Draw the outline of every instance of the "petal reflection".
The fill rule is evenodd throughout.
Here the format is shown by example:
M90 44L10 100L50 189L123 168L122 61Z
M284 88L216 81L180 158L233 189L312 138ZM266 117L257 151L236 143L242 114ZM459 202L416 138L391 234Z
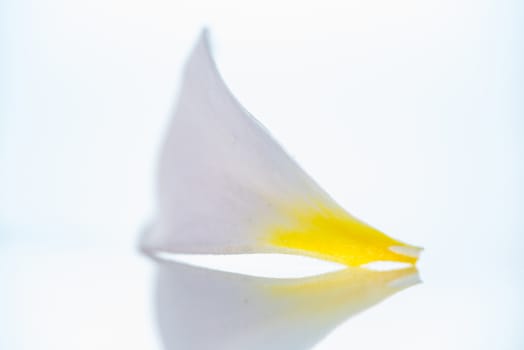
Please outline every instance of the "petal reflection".
M197 267L170 261L163 261L158 264L156 288L156 304L158 324L165 349L309 349L344 320L380 302L395 293L420 282L417 269L413 267L392 271L376 271L359 268L348 268L340 271L304 278L284 279L255 277Z

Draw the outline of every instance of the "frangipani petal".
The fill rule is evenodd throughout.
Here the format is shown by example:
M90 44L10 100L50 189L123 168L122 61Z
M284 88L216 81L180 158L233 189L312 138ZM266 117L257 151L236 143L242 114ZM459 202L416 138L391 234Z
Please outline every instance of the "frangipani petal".
M143 237L142 248L147 252L161 251L175 253L283 253L300 254L356 266L376 261L416 262L420 249L393 239L348 214L311 179L269 134L265 128L238 103L226 86L218 73L210 51L206 32L203 32L186 65L177 109L169 129L161 155L159 168L157 216L153 226Z

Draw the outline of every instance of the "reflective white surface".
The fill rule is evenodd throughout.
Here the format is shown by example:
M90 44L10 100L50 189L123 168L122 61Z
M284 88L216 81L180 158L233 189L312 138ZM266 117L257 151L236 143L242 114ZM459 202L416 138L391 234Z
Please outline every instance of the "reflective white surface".
M522 230L522 177L523 10L521 1L390 1L295 3L266 2L253 5L240 2L124 1L7 0L0 3L0 75L0 349L155 349L158 345L152 308L154 267L135 253L136 238L153 212L151 188L158 145L174 102L180 66L202 24L211 26L219 67L236 96L268 128L305 169L347 209L391 235L426 247L419 268L424 282L343 323L317 345L318 349L401 347L405 349L522 349L524 340L520 328L523 321Z
M310 349L341 322L379 303L394 294L419 283L418 273L414 267L392 271L372 271L364 269L352 268L309 277L297 278L264 278L200 268L171 261L158 263L155 299L158 329L165 349L193 348L198 349Z
M339 284L326 292L343 297L337 302L339 307L326 310L318 293L308 297L307 289L295 299L289 295L287 302L277 298L273 305L282 304L283 310L272 308L265 321L257 321L253 310L268 310L267 295L245 282L260 277L243 277L233 287L225 272L211 272L212 278L202 278L202 269L197 267L194 278L190 273L167 281L172 287L154 287L152 263L143 258L82 251L45 253L29 249L18 250L11 246L1 252L2 289L0 295L2 334L0 345L6 349L116 349L160 349L160 335L167 336L166 344L188 344L188 337L197 336L194 344L216 345L217 349L231 349L231 342L244 346L253 340L253 348L261 345L260 336L269 336L268 344L290 345L291 340L295 346L317 343L313 349L338 349L342 347L365 349L379 349L400 344L406 349L518 349L522 346L520 302L521 291L517 282L502 281L493 276L477 281L466 275L462 281L440 281L433 275L422 276L424 283L406 290L351 318L351 303L351 285ZM300 304L310 305L317 302L318 312L302 311ZM244 323L234 321L245 318L249 331L235 332ZM238 315L238 302L249 301L250 307L240 309L244 314ZM228 307L233 309L221 316L215 313ZM307 338L296 338L307 329ZM228 333L216 333L225 326ZM349 291L345 300L341 291ZM220 322L215 329L210 322ZM334 304L332 298L324 302Z

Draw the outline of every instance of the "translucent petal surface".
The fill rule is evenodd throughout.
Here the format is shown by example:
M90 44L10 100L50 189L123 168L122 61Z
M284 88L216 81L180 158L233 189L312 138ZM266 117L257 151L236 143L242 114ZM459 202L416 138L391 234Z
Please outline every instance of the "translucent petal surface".
M350 268L340 271L306 278L288 279L261 278L201 268L174 262L160 262L158 266L156 296L158 322L162 340L166 349L309 349L342 321L372 306L399 291L420 282L415 268L381 272L357 268Z
M210 52L206 31L204 31L187 62L177 109L167 134L160 161L158 185L158 211L154 224L144 237L143 248L147 251L165 251L179 253L238 253L261 252L302 254L355 266L375 261L393 261L416 263L420 249L391 238L348 214L327 195L285 152L261 125L237 102L220 78Z

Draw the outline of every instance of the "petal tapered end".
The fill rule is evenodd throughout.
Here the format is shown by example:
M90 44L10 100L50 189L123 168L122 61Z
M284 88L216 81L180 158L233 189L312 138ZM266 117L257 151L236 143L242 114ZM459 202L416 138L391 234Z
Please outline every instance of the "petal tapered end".
M390 246L389 249L390 250L395 253L410 258L415 259L415 261L419 259L420 255L424 249L420 247L413 246L407 245L404 245L400 246Z

